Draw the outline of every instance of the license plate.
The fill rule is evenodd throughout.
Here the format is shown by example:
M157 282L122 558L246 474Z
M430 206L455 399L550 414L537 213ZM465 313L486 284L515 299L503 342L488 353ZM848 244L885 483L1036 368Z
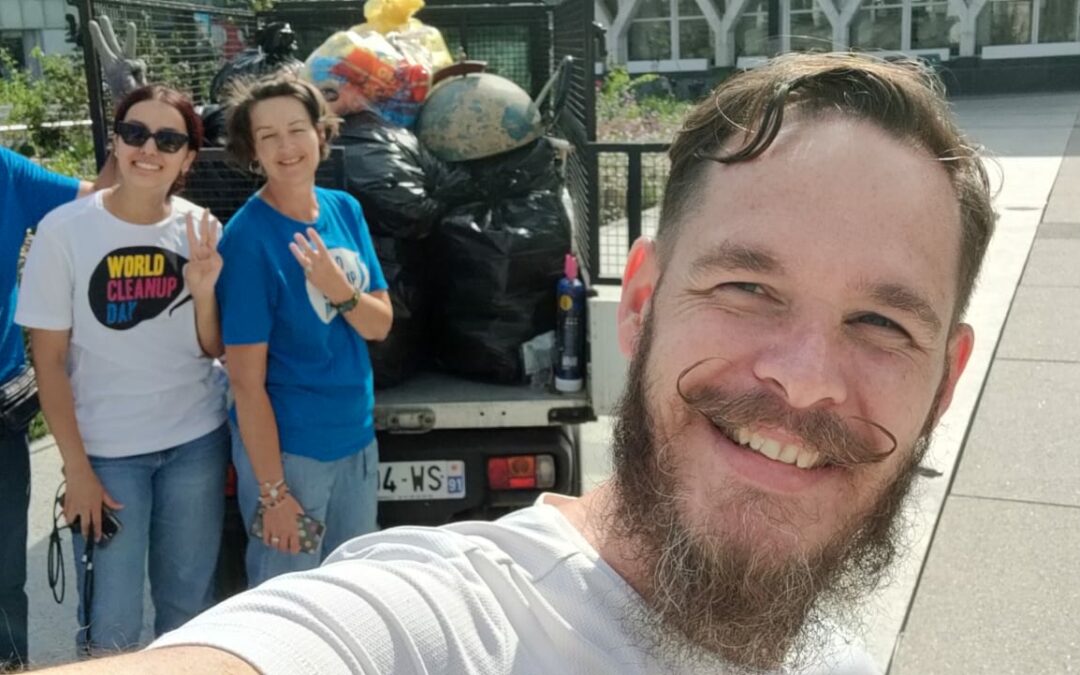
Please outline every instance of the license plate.
M462 461L433 460L421 462L379 462L379 483L378 500L383 501L394 501L444 499L463 499L465 495L465 467Z

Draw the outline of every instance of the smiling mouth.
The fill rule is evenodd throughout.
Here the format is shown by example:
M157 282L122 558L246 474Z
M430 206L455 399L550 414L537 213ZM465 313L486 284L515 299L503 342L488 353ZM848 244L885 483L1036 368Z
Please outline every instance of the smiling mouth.
M144 162L140 161L136 161L132 164L138 168L147 171L161 171L163 167L159 165L151 164Z
M772 436L766 431L758 430L745 426L738 427L733 430L719 425L714 424L715 428L722 434L734 443L750 451L755 452L775 462L789 465L800 469L807 470L825 467L830 465L820 452L806 448L799 444L781 440Z
M298 157L292 159L279 161L278 164L284 166L292 166L297 164L301 162L303 158L302 157Z

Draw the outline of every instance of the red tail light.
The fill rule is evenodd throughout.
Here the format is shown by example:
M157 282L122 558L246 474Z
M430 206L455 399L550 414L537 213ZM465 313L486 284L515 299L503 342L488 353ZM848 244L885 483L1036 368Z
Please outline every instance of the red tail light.
M516 455L512 456L489 458L487 468L489 486L495 490L546 489L555 486L555 475L554 458L550 455Z

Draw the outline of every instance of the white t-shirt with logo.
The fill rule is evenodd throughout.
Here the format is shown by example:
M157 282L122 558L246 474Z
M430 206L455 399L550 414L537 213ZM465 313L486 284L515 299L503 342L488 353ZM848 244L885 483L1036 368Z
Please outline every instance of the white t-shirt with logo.
M79 430L89 456L122 457L164 450L200 437L225 422L224 380L214 360L204 355L197 338L193 300L186 288L182 270L189 257L185 214L192 213L197 232L203 209L174 195L171 216L153 225L139 225L120 220L105 209L101 191L53 210L40 223L27 258L14 321L28 328L71 331L68 366Z
M727 669L657 662L642 648L623 618L641 603L640 597L550 501L567 498L543 494L534 505L492 522L461 522L437 528L399 527L353 539L335 550L320 568L278 577L226 601L158 639L150 648L184 645L205 645L236 654L265 675L292 675L297 673L387 675L454 674L513 675L643 675L678 673L721 675ZM859 647L849 646L838 634L835 646L816 667L798 671L799 675L874 675L880 671Z

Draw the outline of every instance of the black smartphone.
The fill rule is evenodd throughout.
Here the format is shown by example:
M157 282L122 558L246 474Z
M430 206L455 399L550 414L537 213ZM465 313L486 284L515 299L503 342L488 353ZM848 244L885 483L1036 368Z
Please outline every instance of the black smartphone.
M112 539L122 528L121 524L115 513L110 509L102 505L101 540L96 543L97 546L102 546ZM67 525L74 531L80 529L80 518L76 517L73 522ZM57 501L62 509L65 495L61 495Z

